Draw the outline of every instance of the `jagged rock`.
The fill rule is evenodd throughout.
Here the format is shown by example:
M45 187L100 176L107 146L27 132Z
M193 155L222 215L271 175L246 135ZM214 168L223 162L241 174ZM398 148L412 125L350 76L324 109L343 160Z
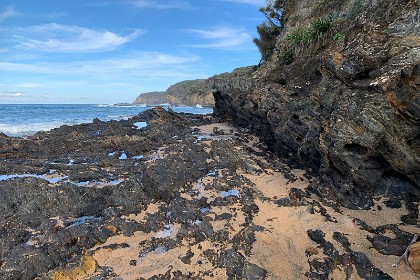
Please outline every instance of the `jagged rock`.
M417 242L409 246L409 250L408 261L410 265L416 273L420 274L420 242Z
M420 11L418 1L401 0L397 1L383 0L374 2L342 0L319 6L307 1L285 2L284 28L278 38L273 57L254 73L254 86L246 89L216 87L215 98L215 114L224 120L232 120L238 125L250 128L260 136L272 151L292 164L299 167L305 166L309 171L321 177L321 183L316 187L318 194L333 201L338 201L351 208L366 209L372 206L372 194L381 195L391 188L397 199L408 201L418 201L420 192L419 111L420 28L417 28ZM316 20L332 14L331 30L305 45L291 46L289 34L309 27ZM285 50L294 50L294 61L286 65L282 60ZM419 211L413 205L408 207L411 213L406 220L414 224ZM343 39L335 40L331 37L334 33L343 35Z

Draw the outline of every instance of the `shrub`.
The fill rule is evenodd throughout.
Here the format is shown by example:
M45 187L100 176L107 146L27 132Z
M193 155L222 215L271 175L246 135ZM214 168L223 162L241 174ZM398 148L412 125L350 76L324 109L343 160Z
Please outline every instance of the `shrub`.
M300 30L295 31L297 32L290 33L286 35L286 40L289 40L291 45L294 47L309 43L312 38L312 34L310 29L302 29Z
M323 33L329 30L331 26L331 22L332 22L331 16L327 16L329 17L326 17L318 19L312 23L312 31L314 34L314 36L318 36Z
M328 17L321 18L314 21L309 27L304 29L300 29L294 32L290 33L286 35L286 40L290 40L291 46L295 47L309 44L315 39L319 39L323 34L329 30L331 26L332 19L329 15Z
M266 61L270 58L273 53L277 36L280 34L280 29L277 27L269 23L264 23L262 24L257 26L257 32L259 33L260 37L258 38L254 38L254 42L258 48L261 54L261 59L262 61Z
M343 39L344 37L344 35L342 33L338 32L335 34L334 33L333 40L337 41Z
M283 63L287 65L292 63L294 59L294 50L291 48L287 48L289 49L286 49L283 53L281 57L283 62Z

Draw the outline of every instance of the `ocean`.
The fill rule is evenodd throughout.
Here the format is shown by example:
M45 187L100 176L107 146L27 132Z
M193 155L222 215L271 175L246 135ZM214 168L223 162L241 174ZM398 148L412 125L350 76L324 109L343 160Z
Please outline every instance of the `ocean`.
M0 104L0 132L10 136L20 137L32 135L39 131L46 131L65 125L72 125L84 123L90 123L93 119L97 118L103 121L126 119L150 108L145 106L125 106L109 105L87 104ZM213 112L212 108L198 106L196 107L171 107L172 111L199 114L207 114ZM164 108L169 108L165 104Z

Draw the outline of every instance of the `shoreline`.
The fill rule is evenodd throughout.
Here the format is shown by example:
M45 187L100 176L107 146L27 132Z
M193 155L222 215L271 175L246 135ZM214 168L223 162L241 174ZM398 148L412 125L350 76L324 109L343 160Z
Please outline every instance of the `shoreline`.
M46 104L42 105L38 104L20 104L16 105L4 104L0 106L0 132L12 137L25 137L33 135L41 131L47 131L65 125L71 126L81 124L88 124L97 119L104 121L128 119L135 116L141 112L155 107L129 105L131 106L120 106L100 104ZM174 111L179 112L202 114L207 114L213 112L211 107L176 107L165 107L165 109L172 108ZM11 110L15 113L12 115L8 114Z

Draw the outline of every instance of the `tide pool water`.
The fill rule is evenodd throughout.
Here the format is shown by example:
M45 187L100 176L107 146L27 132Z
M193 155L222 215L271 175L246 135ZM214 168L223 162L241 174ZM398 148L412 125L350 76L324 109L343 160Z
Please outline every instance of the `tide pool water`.
M97 118L103 121L126 119L150 108L145 106L120 106L108 105L86 104L17 104L0 104L0 132L10 136L26 136L31 135L39 131L46 131L65 125L72 125L92 122L93 119ZM212 108L202 108L198 107L171 107L172 111L199 114L207 114L212 112Z

